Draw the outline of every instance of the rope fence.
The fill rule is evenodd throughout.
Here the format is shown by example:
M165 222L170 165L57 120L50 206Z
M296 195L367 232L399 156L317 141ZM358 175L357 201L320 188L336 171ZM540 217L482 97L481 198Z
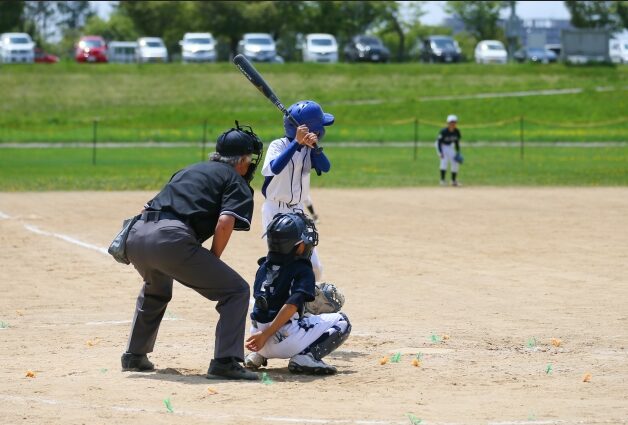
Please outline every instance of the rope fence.
M92 163L96 164L98 147L103 144L164 143L171 145L191 145L200 147L202 159L206 157L208 140L211 146L217 136L225 130L224 123L213 123L206 119L198 122L189 121L179 124L162 123L158 125L115 123L96 118L90 122L76 123L56 123L38 126L22 125L0 125L0 144L43 143L51 144L62 143L92 144ZM592 142L628 142L628 117L613 120L586 122L550 122L518 116L489 122L468 123L463 121L459 123L463 144L502 142L519 145L523 160L525 143L531 142L551 144L557 142L583 143ZM327 133L324 143L332 145L336 142L359 142L366 144L373 142L373 146L392 142L413 144L414 149L413 156L416 160L418 144L433 143L444 123L421 118L417 116L386 122L379 122L375 119L357 123L338 121ZM254 129L266 143L279 136L282 130L275 120L257 122Z

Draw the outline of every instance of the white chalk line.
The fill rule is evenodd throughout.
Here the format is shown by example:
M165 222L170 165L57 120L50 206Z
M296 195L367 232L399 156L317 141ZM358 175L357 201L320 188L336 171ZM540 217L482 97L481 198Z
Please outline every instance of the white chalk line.
M318 424L344 424L367 425L407 425L408 420L399 421L395 420L340 419L327 419L267 416L263 417L251 415L235 415L210 413L177 409L175 404L173 412L168 414L216 420L228 420L247 419L253 423L261 421L273 423ZM71 402L39 397L26 397L0 394L0 400L18 403L26 403L31 402L81 410L107 409L111 411L157 414L164 414L165 410L152 409L113 405L109 406ZM518 420L514 421L488 421L486 425L548 425L571 424L577 425L592 424L626 424L627 420L578 420L574 421L558 420ZM420 423L427 425L459 425L459 423L451 422L435 422L424 420Z
M103 254L109 255L106 248L96 246L79 240L63 234L53 233L41 230L35 226L27 224L24 224L24 228L34 233L46 236L54 237L88 249L94 250Z

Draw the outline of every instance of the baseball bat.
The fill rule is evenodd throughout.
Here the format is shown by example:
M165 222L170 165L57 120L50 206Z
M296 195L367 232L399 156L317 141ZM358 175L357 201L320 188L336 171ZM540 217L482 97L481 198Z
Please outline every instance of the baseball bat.
M282 112L284 116L288 118L292 124L296 127L300 125L296 119L291 115L288 112L273 90L268 84L262 76L255 68L249 60L243 54L239 54L234 57L233 62L236 66L247 79L269 100ZM323 150L315 144L314 147L315 150Z

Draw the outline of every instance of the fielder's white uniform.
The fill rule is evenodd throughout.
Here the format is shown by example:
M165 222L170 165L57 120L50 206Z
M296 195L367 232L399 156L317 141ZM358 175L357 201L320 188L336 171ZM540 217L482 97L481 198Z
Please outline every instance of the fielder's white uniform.
M266 358L290 358L298 354L315 342L318 338L326 332L333 332L338 331L342 333L347 331L348 323L340 313L333 313L317 315L305 316L301 318L295 313L289 322L283 326L270 338L269 338L264 346L258 353ZM253 319L250 334L252 335L262 331L271 325L271 322L267 323L257 323Z
M290 213L298 210L305 211L304 202L309 196L309 174L312 170L310 154L311 149L307 145L296 151L284 169L278 175L272 172L270 163L286 150L291 141L284 137L271 142L267 150L262 171L265 181L262 190L266 198L262 206L262 226L264 232L276 214L281 213ZM312 252L311 260L317 282L322 279L323 267L318 256L316 248Z

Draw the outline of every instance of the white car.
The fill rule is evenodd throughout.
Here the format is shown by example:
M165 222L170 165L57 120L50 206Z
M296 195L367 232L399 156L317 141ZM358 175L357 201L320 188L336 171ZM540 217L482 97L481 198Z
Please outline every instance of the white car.
M478 43L475 49L475 57L476 63L496 63L503 64L507 63L508 55L506 50L502 42L495 40L483 40Z
M184 63L191 62L216 62L216 42L211 33L186 33L183 38L179 43L182 50L182 60Z
M137 40L138 45L137 52L138 61L141 63L152 62L168 62L168 54L167 49L162 39L157 37L144 37Z
M277 55L275 42L270 34L262 33L245 33L238 44L238 53L242 54L250 60L260 62L277 62L279 57Z
M609 53L612 63L628 63L628 39L611 39L609 42Z
M28 33L5 33L0 35L0 62L7 63L34 63L34 50L35 44Z
M303 61L306 62L323 62L334 63L338 62L338 45L334 36L329 34L307 34L302 47Z

